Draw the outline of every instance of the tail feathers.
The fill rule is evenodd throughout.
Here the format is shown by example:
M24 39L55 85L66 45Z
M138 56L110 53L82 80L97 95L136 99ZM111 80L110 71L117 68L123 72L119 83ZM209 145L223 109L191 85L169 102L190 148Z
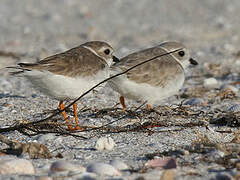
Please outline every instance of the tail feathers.
M17 64L21 67L16 66L14 67L9 66L11 67L7 67L5 68L17 70L15 71L9 72L10 75L18 75L24 72L25 71L32 71L29 69L27 69L23 67L24 66L19 64L23 64L25 63L21 63Z
M33 64L29 63L18 63L19 66L23 68L33 66Z
M9 72L9 74L13 76L18 75L23 73L24 71L23 70L21 71Z

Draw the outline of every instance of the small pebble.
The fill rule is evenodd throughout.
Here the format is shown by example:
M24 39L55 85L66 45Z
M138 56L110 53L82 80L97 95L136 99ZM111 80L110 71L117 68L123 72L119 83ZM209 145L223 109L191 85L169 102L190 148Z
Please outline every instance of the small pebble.
M52 172L67 171L71 171L84 172L86 171L86 167L85 169L84 167L80 165L76 165L65 161L57 161L53 163L52 164L50 168L50 169Z
M55 179L57 177L65 177L69 176L70 173L74 171L54 171L56 172L51 171L49 173L48 171L48 176L49 176ZM75 172L77 173L76 170ZM72 177L72 174L71 175Z
M136 180L147 180L142 176L140 176L135 179Z
M236 51L235 47L231 44L227 44L229 43L225 44L224 45L224 49L228 51L232 52ZM225 24L225 23L224 22L224 24Z
M97 180L97 175L94 173L84 172L84 173L73 176L75 178L73 179L82 180Z
M0 151L0 156L6 156L8 154L1 152Z
M94 163L92 164L87 167L87 171L90 172L91 172L101 175L117 176L119 176L121 175L120 171L119 171L112 166L108 164L102 163Z
M8 156L0 156L0 174L35 174L35 170L31 162L31 161L23 159L15 158Z
M144 165L149 168L149 167L153 168L162 169L169 169L176 168L177 166L176 159L172 158L158 158L154 159L147 161L148 162Z
M216 180L232 180L233 179L230 174L220 173L219 172L216 176Z
M240 160L238 158L231 158L231 159L229 159L229 162L233 164L236 164L237 167L237 163L240 163ZM239 165L240 165L240 164Z
M217 88L219 84L217 80L214 78L207 78L209 79L205 79L203 83L203 86L207 88Z
M236 163L236 168L239 172L240 170L240 162Z
M235 104L233 105L228 108L229 113L230 112L240 112L240 104Z
M51 177L43 176L39 177L37 177L36 180L53 180Z
M11 83L4 78L5 77L0 77L0 83L2 88L7 89L12 89L13 88Z
M40 142L44 142L53 140L57 138L54 134L49 133L49 134L40 135L35 138L37 140Z
M186 155L186 156L190 155L190 152L188 150L184 150L184 155Z
M199 105L204 104L204 100L200 98L192 98L187 100L182 104L185 105L192 105L190 106L195 105Z
M237 172L235 176L234 177L235 180L239 180L240 178L240 172Z
M162 175L160 179L161 180L174 180L175 178L174 179L175 175L175 174L173 170L165 170Z
M111 160L110 162L110 166L111 165L117 169L120 170L125 170L129 169L128 165L123 162L124 161L118 160Z
M218 150L214 150L212 151L211 151L207 153L206 152L206 157L210 157L208 159L213 161L217 159L223 158L225 154L223 151Z
M115 144L114 140L110 137L102 137L98 139L96 143L95 147L98 151L109 150L109 151L113 150L113 149L115 145Z
M235 93L237 93L239 91L238 88L235 87L231 85L225 84L219 87L221 88L219 89L223 90L228 89Z

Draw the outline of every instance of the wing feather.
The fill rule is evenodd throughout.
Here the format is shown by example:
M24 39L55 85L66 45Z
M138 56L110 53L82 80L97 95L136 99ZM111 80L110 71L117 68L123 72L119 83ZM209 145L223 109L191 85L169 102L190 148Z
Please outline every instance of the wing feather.
M133 81L137 83L146 83L153 86L160 86L165 87L168 83L168 82L174 80L172 79L176 79L176 77L184 75L184 71L181 65L175 60L173 56L169 54L161 57L159 57L154 60L141 65L127 72L126 75L128 79ZM127 56L122 59L117 63L112 66L112 69L116 69L119 68L123 71L125 71L130 68L142 62L165 53L166 53L165 49L153 47L155 48L150 48L142 51L131 54Z
M36 63L19 63L17 69L21 69L22 71L18 73L24 72L24 70L32 70L47 71L51 72L55 74L68 76L71 77L81 76L82 77L90 76L97 73L100 70L104 69L106 65L103 62L101 58L97 56L87 49L81 46L74 48L62 53L51 56L44 59Z

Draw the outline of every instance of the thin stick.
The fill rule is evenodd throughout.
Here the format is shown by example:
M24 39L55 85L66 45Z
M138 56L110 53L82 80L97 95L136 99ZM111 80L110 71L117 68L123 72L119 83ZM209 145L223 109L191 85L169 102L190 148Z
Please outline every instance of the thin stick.
M71 103L63 109L49 116L44 119L42 119L38 121L30 122L23 125L21 124L11 127L4 128L0 128L0 132L7 132L16 130L20 128L23 128L28 125L31 125L46 121L52 118L58 114L59 114L64 111L78 101L83 97L89 93L97 87L102 84L108 81L109 80L124 74L137 67L141 65L154 60L160 57L168 55L176 52L182 49L183 48L180 48L175 50L159 55L154 57L140 63L136 65L135 65L128 69L120 73L114 75L106 79L105 79L94 86L84 93L78 98Z

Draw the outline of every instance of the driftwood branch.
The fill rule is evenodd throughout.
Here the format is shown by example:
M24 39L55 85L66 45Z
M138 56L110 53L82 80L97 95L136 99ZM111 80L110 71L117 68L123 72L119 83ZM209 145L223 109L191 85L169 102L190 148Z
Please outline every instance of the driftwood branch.
M114 75L100 82L94 86L84 93L78 98L71 103L62 110L57 111L59 112L54 113L51 115L45 118L40 120L27 123L15 125L15 126L8 127L4 128L0 128L0 133L3 132L8 132L16 130L20 130L24 128L26 128L26 126L29 126L44 122L50 120L50 119L64 111L78 101L83 97L85 96L93 90L102 84L112 79L121 75L125 74L131 70L139 66L154 60L160 57L168 55L176 52L182 49L183 48L180 48L173 51L168 52L154 57L140 63L120 73Z

